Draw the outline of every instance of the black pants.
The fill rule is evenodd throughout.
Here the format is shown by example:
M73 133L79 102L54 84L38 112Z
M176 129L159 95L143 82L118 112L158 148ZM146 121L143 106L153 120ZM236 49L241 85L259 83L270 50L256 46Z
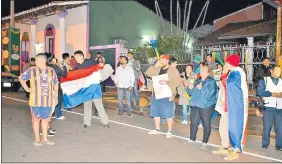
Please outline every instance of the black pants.
M205 109L196 107L192 107L191 109L191 113L190 117L191 121L190 132L190 139L194 141L196 140L197 133L198 129L198 126L200 122L201 119L203 124L204 130L204 134L202 142L205 143L207 143L209 139L211 131L211 123L212 115L214 111L214 106L210 107Z
M101 90L102 88L102 93L105 93L106 89L106 87L104 83L105 82L100 82Z
M30 93L25 91L26 93L26 98L29 100ZM27 86L30 88L30 81L28 81L30 80L26 81Z

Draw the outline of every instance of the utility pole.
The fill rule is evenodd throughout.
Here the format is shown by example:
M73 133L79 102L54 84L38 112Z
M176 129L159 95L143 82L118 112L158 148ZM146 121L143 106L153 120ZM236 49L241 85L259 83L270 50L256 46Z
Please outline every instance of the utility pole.
M277 10L277 26L276 41L276 62L278 66L279 64L281 68L282 66L282 62L281 47L281 23L282 11L281 7L278 7Z
M10 27L14 28L15 26L14 13L14 0L10 0Z
M276 60L277 64L279 64L279 60L281 57L280 51L281 47L281 10L282 12L281 7L280 7L278 8L277 9L277 26L276 41Z

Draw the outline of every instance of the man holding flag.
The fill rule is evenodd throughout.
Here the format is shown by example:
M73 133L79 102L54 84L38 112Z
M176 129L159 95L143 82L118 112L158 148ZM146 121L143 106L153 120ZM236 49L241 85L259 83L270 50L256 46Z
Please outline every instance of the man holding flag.
M102 100L102 93L100 83L102 77L100 70L102 66L103 68L103 63L96 65L95 61L90 59L85 59L82 51L79 50L74 53L74 56L78 64L74 70L74 71L69 72L67 77L62 79L62 83L61 85L64 92L64 106L67 108L71 108L79 105L84 102L84 123L83 127L86 128L91 125L92 109L92 104L93 102L98 112L101 121L105 128L109 128L108 117L105 111Z
M239 68L240 61L240 57L236 53L227 57L225 67L224 65L224 70L231 72L228 75L226 84L227 96L227 102L228 122L228 129L229 137L232 148L228 155L223 159L228 160L234 160L239 158L239 153L243 152L243 142L245 130L248 114L248 89L246 79L246 74L240 66Z

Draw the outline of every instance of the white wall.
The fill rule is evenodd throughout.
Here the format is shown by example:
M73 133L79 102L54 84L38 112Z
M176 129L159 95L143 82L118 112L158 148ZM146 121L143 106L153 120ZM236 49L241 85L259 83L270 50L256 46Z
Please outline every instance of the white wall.
M88 35L86 30L88 26L87 21L87 5L86 5L75 8L69 9L67 11L68 13L66 17L66 52L72 54L77 50L81 50L86 53L86 39L87 39L86 35ZM60 45L60 33L59 20L59 16L55 14L50 16L44 17L39 18L36 27L37 28L36 43L38 42L42 42L43 46L42 45L42 49L36 49L36 53L43 52L45 52L45 45L44 36L45 28L46 28L48 24L52 24L55 28L55 54L60 61L61 55L62 54L57 54L61 51L59 51ZM28 32L30 40L31 40L31 26L26 24L21 24L17 23L16 22L15 27L20 29L21 33L21 36L24 32ZM29 45L32 46L36 46L34 45Z

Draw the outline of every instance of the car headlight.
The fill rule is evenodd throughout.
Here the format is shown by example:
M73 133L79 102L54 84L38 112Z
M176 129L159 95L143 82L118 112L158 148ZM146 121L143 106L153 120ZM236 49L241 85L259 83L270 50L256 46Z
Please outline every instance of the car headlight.
M19 79L18 78L14 78L14 82L19 82Z

